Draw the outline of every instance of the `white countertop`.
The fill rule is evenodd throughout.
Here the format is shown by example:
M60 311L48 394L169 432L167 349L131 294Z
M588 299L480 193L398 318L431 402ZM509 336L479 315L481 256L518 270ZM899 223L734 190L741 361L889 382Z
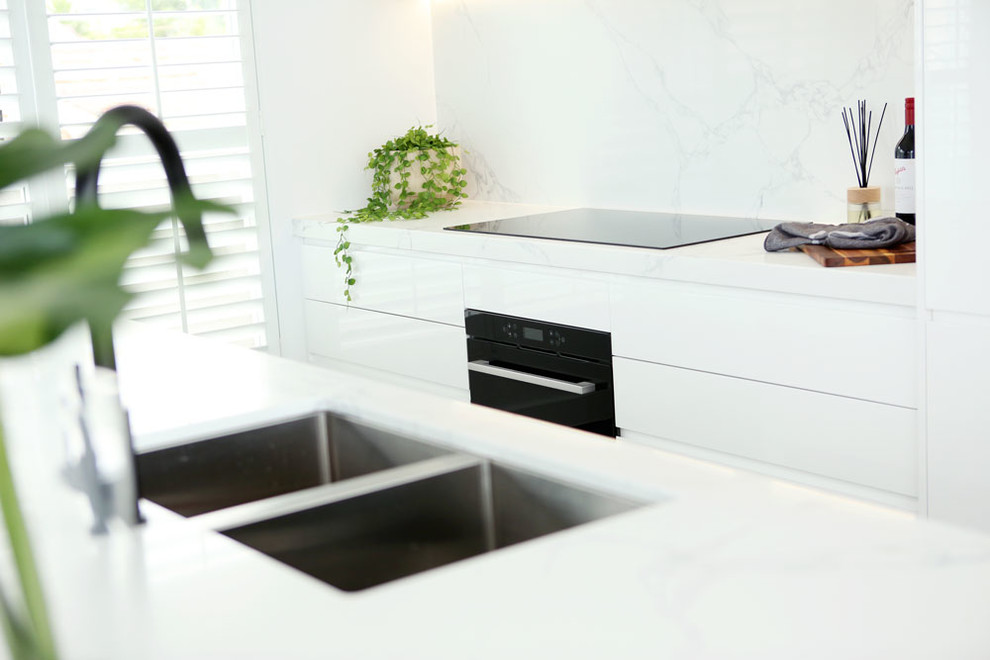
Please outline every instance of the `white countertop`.
M990 536L914 520L907 514L659 451L188 337L128 328L117 336L121 380L139 447L146 448L325 407L509 463L658 502L642 509L356 593L344 593L146 502L147 524L136 530L115 528L107 537L91 537L86 504L57 478L61 446L49 413L66 375L67 342L41 356L0 364L5 426L64 658L462 658L466 657L887 658L987 658L990 652Z
M491 202L466 201L456 210L436 213L425 219L350 225L347 235L353 246L363 249L402 249L435 254L582 270L586 273L603 273L737 287L907 306L914 307L916 298L915 264L900 264L825 268L803 253L795 251L768 254L763 248L765 233L664 250L444 231L444 227L559 210L565 208ZM297 235L308 241L337 244L337 215L326 214L295 219L294 229Z

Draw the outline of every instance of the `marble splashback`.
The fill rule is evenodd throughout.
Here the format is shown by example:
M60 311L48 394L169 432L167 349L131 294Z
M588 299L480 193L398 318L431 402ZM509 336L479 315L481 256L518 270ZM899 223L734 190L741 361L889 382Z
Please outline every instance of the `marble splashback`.
M856 182L841 114L841 108L867 98L877 120L884 102L889 103L870 182L883 187L885 207L892 205L892 151L903 130L903 98L913 95L913 0L534 0L433 0L432 23L439 127L462 144L473 199L815 220L835 222L845 219L845 189Z

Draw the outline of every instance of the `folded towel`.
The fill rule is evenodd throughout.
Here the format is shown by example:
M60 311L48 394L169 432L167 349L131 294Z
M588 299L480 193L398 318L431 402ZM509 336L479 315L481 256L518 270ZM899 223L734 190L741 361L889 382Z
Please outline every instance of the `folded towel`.
M915 227L895 217L883 217L861 223L834 225L811 223L786 222L778 225L768 234L764 242L765 251L778 251L799 246L804 244L825 245L832 248L843 249L884 248L915 240Z

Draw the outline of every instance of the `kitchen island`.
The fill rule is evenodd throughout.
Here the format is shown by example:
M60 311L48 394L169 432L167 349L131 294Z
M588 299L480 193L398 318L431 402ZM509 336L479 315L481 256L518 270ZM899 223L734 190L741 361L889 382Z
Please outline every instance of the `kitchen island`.
M40 356L3 364L3 401L15 466L60 645L65 658L209 658L438 657L919 658L985 658L990 650L990 536L914 519L909 514L635 444L616 441L358 377L182 336L129 326L117 334L121 383L140 451L319 410L329 410L523 468L651 503L637 510L356 593L344 593L150 503L141 504L148 522L136 530L116 528L106 537L89 536L90 515L83 497L65 486L58 473L61 448L49 409L60 397L52 379L65 370L66 342Z

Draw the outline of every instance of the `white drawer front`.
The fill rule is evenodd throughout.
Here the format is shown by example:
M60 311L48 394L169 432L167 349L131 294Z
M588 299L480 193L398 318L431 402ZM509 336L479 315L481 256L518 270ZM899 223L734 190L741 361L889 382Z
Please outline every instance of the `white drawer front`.
M829 477L909 496L917 494L917 462L915 412L910 409L625 359L615 358L613 365L615 381L617 426L624 429Z
M308 300L305 304L308 352L312 354L461 389L468 389L466 339L463 328Z
M610 322L608 284L597 280L581 278L575 271L558 270L561 274L545 274L538 269L507 265L497 268L464 265L464 302L468 308L572 326L608 331Z
M460 264L451 262L355 249L352 253L355 278L357 282L351 289L352 307L408 316L462 326L464 322L463 286ZM304 295L307 299L346 304L344 294L343 271L336 266L332 248L326 246L304 245L302 251L304 279Z
M913 310L891 306L836 303L820 299L748 292L743 290L711 288L711 292L665 283L616 287L613 293L613 349L616 355L647 361L909 407L917 407L916 324Z

